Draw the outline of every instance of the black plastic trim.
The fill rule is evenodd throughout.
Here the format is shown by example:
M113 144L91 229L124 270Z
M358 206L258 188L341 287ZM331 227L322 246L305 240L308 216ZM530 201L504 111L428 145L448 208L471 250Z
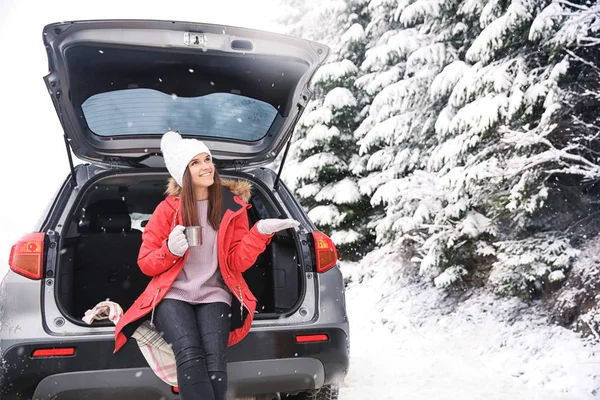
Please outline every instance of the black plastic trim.
M133 369L118 369L98 371L88 371L61 373L48 376L41 380L33 393L32 400L60 399L66 397L70 399L83 398L90 400L110 398L116 400L123 400L135 397L146 399L157 399L172 400L179 399L178 395L174 394L172 388L157 377L150 368L135 368Z
M251 41L247 40L233 40L230 45L231 49L235 50L244 51L252 51L253 49L253 45Z
M70 184L71 179L76 181L77 170L82 167L79 165L75 167L75 176L68 174L58 191L56 193L53 199L51 199L52 203L48 209L44 211L43 221L39 225L40 232L46 232L51 227L56 225L58 219L62 213L62 210L66 204L73 188Z

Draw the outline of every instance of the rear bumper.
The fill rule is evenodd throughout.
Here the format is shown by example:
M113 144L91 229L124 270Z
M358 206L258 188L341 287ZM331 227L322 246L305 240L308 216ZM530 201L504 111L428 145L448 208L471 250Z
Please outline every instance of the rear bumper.
M23 343L9 348L3 355L4 363L0 370L0 397L4 400L31 399L50 399L56 396L62 399L129 399L133 398L156 399L177 399L177 395L149 369L135 342L131 340L117 353L113 354L114 340L103 339L99 340ZM238 396L279 392L294 392L318 388L326 384L341 381L347 373L349 359L346 333L340 329L331 328L312 332L308 330L296 331L252 332L240 343L228 349L228 386L231 393ZM75 355L66 357L31 358L34 349L50 347L76 347ZM295 335L312 333L326 333L330 341L304 344L296 342Z
M120 369L64 373L51 375L41 380L35 389L32 399L36 400L57 398L70 400L93 399L129 400L133 398L174 400L180 397L173 392L173 387L168 386L157 377L150 368L135 368L131 369ZM307 386L316 387L322 386L324 373L322 364L318 360L306 358L240 362L236 362L228 364L228 388L230 396L240 396L261 393L275 393L284 389L289 391L298 390L304 390ZM268 379L261 378L264 374Z

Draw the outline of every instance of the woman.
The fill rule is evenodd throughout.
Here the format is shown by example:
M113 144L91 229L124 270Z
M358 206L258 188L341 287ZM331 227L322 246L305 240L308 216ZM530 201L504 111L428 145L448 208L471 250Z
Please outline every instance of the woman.
M176 132L168 132L162 136L161 147L166 166L171 176L167 198L159 204L144 229L138 263L143 273L153 277L146 289L119 321L115 330L116 352L120 349L143 319L149 318L173 349L176 361L178 386L182 400L203 399L224 400L227 391L226 354L227 346L239 342L249 331L256 306L256 300L241 274L254 264L258 255L264 251L274 233L280 230L297 227L299 222L289 219L264 219L248 230L247 203L250 196L250 186L248 182L221 181L213 163L209 149L200 140L184 139ZM201 245L190 247L184 231L186 226L200 226ZM232 310L232 301L237 306Z

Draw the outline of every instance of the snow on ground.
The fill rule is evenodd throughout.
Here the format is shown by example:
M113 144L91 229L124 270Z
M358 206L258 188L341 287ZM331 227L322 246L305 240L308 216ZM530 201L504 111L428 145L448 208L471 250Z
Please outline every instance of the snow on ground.
M351 328L351 356L350 371L340 390L340 400L376 399L445 400L573 399L582 400L596 398L595 393L600 391L600 346L585 342L576 334L566 329L548 324L541 307L513 299L500 298L483 291L475 291L462 302L458 303L441 290L414 282L406 267L401 277L401 262L383 249L370 254L359 263L342 263L342 270L346 278L352 278L346 296ZM363 274L368 274L359 285L358 280Z

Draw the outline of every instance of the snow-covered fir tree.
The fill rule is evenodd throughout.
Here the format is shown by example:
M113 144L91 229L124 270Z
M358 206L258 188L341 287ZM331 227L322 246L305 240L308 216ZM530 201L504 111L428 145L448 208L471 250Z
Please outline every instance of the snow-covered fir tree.
M306 11L307 3L301 4L302 10L310 16L300 20L298 24L290 23L292 33L301 33L304 37L328 44L332 49L326 65L319 69L313 78L311 86L314 95L298 124L290 151L292 160L285 168L283 178L292 188L306 209L311 220L334 241L342 258L355 259L372 249L375 237L373 227L367 223L374 212L369 197L360 192L357 176L361 167L358 146L352 135L363 117L365 104L354 84L358 71L357 65L363 61L366 42L363 24L369 19L363 1L330 2Z
M568 69L568 55L556 48L545 48L533 34L544 28L533 22L551 4L541 1L488 2L419 0L411 2L376 2L372 15L373 21L389 20L389 28L367 53L367 58L361 69L366 74L357 81L372 82L396 69L400 79L376 92L367 118L356 133L362 152L369 154L369 168L372 173L361 187L373 190L372 202L386 206L386 217L377 224L379 243L393 243L398 249L413 248L422 275L432 278L437 286L447 286L464 281L490 283L501 292L526 296L534 295L553 282L562 280L576 252L572 247L571 239L556 220L545 221L544 215L568 212L565 207L547 206L561 192L548 184L548 178L558 174L554 150L567 143L551 142L551 148L542 147L539 139L555 133L564 96L560 83Z
M597 232L597 224L590 224L600 207L592 198L597 194L599 125L596 110L598 99L598 7L596 3L541 0L375 0L361 2L363 22L352 31L348 11L338 2L331 19L344 28L336 40L329 37L325 42L334 44L335 54L343 54L344 37L362 38L358 45L366 50L363 59L344 56L352 65L337 57L315 80L315 87L322 92L300 126L295 146L302 157L302 146L312 147L311 129L326 111L325 98L334 87L348 89L357 103L356 117L347 120L346 127L358 126L352 131L339 131L349 146L351 133L358 150L344 173L355 182L361 196L370 197L372 208L367 227L374 227L378 242L410 255L424 278L432 280L439 288L464 284L488 284L499 292L532 298L562 284L577 253L577 241ZM299 192L315 192L329 182L314 174L311 180L297 180ZM327 165L336 155L323 147L306 159ZM323 81L322 76L332 76L340 80L332 85ZM352 117L353 112L336 114L341 118ZM344 126L338 118L334 127Z

